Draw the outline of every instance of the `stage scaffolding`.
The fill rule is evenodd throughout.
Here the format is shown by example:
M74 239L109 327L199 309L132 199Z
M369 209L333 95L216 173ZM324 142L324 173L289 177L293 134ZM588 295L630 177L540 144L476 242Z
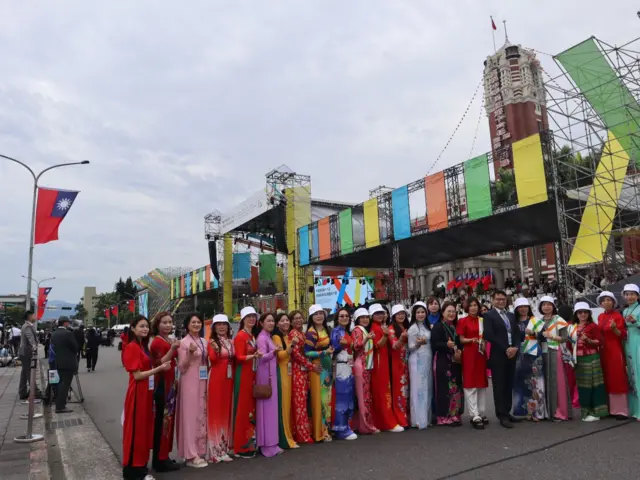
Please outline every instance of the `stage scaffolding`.
M568 300L572 301L600 288L598 280L605 278L612 284L640 271L640 155L640 53L640 37L620 47L615 47L595 38L591 38L553 57L561 73L555 76L546 75L545 88L551 133L544 145L552 189L555 196L561 240L557 246L559 280L566 290Z

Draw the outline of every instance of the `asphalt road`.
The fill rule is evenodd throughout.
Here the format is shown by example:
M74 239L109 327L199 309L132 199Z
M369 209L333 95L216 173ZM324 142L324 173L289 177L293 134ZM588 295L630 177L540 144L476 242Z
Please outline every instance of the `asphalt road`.
M460 428L438 427L424 431L411 430L400 434L385 433L373 436L362 436L354 442L336 441L329 444L309 445L274 458L238 459L228 464L213 465L204 469L184 469L178 474L157 475L159 478L211 479L219 476L229 480L253 478L281 480L300 477L308 479L414 479L513 479L533 476L547 480L564 479L634 479L640 477L637 459L640 424L634 421L620 422L609 419L590 424L574 421L557 424L549 422L517 424L513 430L502 429L490 414L491 424L483 431L474 430L467 422ZM101 347L96 373L87 373L85 368L79 371L85 400L85 408L115 453L120 457L121 441L120 417L128 378L120 364L119 351L115 348Z

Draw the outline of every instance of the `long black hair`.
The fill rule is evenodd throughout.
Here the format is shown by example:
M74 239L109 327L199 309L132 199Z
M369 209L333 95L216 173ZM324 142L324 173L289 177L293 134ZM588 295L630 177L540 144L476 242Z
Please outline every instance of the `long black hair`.
M346 333L349 334L351 333L351 316L348 309L345 307L340 307L336 312L334 316L334 328L340 325L339 321L339 317L341 312L346 312L349 319L349 321L345 328Z
M258 318L257 314L249 314L251 315L255 315L256 317L256 322L251 331L252 336L257 337L258 334L260 330L259 325ZM239 326L239 331L244 330L244 321L246 317L245 315L245 317L241 319Z
M423 323L428 330L431 330L431 324L428 317L429 313L428 307L424 307L423 305L418 305L414 304L412 308L411 315L411 319L409 323L409 327L410 326L416 323L416 316L417 310L421 308L421 309L425 310L425 318Z
M201 314L197 312L193 312L188 314L187 314L184 320L183 321L183 325L186 335L190 335L188 327L191 320L195 317L201 322L201 329L200 331L201 333L204 326L204 323L203 318ZM200 334L199 332L199 336L201 336Z
M277 336L280 338L283 349L287 347L287 343L285 341L285 336L278 327L278 324L281 319L286 316L290 321L291 323L291 320L286 312L280 312L282 313L278 313L275 317L275 327L273 332L272 333L272 338L273 336ZM292 327L290 322L290 331L291 331L293 327Z
M367 311L367 314L362 316L354 320L354 325L356 326L360 326L360 318L363 318L361 317L365 316L369 318L369 323L366 327L365 325L364 327L367 332L370 332L372 321L371 317Z
M391 318L391 325L393 329L396 336L397 337L399 337L402 333L401 327L398 324L392 316ZM402 310L401 312L397 312L396 315L400 313L404 313L405 314L405 318L403 322L402 323L402 327L407 331L410 326L410 322L409 324L408 316L406 310Z
M269 317L267 316L272 316L274 319L274 325L275 323L275 316L273 313L269 312L264 312L266 313L261 314L256 324L257 329L253 329L257 332L253 334L255 335L254 336L260 335L259 334L263 329L263 322ZM275 324L274 326L274 332L275 330Z
M534 316L532 308L530 304L528 305L522 305L514 309L514 315L517 321L520 321L520 316L518 312L518 309L523 306L527 306L527 310L526 317L527 320Z
M143 315L138 315L130 322L130 327L127 334L128 340L129 343L134 342L138 342L142 346L145 351L148 351L150 333L149 331L149 335L140 341L136 336L134 332L134 328L142 321L146 321L149 325L149 319ZM149 328L150 331L150 325Z

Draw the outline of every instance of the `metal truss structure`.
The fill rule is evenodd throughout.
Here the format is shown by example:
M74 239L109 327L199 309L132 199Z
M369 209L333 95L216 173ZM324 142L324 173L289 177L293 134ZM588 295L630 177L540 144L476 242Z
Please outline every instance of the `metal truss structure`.
M561 54L554 57L562 73L554 77L547 75L545 84L550 133L543 142L552 192L555 196L561 241L555 246L560 284L565 288L569 302L600 289L602 278L612 284L640 271L640 160L635 154L640 146L640 126L637 121L640 117L640 38L617 48L595 38L585 42L594 42L611 69L603 74L605 63L599 58L600 71L588 63L579 66L591 79L591 88L580 87L576 74L566 69ZM616 85L616 95L607 94ZM615 141L610 140L615 130Z

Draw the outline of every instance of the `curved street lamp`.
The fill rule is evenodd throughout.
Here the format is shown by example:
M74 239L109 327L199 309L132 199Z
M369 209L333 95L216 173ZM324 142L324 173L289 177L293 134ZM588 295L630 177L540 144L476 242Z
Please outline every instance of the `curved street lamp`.
M25 305L27 310L31 310L31 284L33 279L32 276L33 258L36 208L37 198L38 182L42 175L47 172L54 169L69 166L90 164L89 160L85 160L78 162L71 162L54 165L46 168L37 174L26 164L14 158L0 154L0 157L18 164L27 169L33 178L33 189L32 210L31 229L29 245L29 254L28 273L27 277L28 282L27 287L27 296Z

